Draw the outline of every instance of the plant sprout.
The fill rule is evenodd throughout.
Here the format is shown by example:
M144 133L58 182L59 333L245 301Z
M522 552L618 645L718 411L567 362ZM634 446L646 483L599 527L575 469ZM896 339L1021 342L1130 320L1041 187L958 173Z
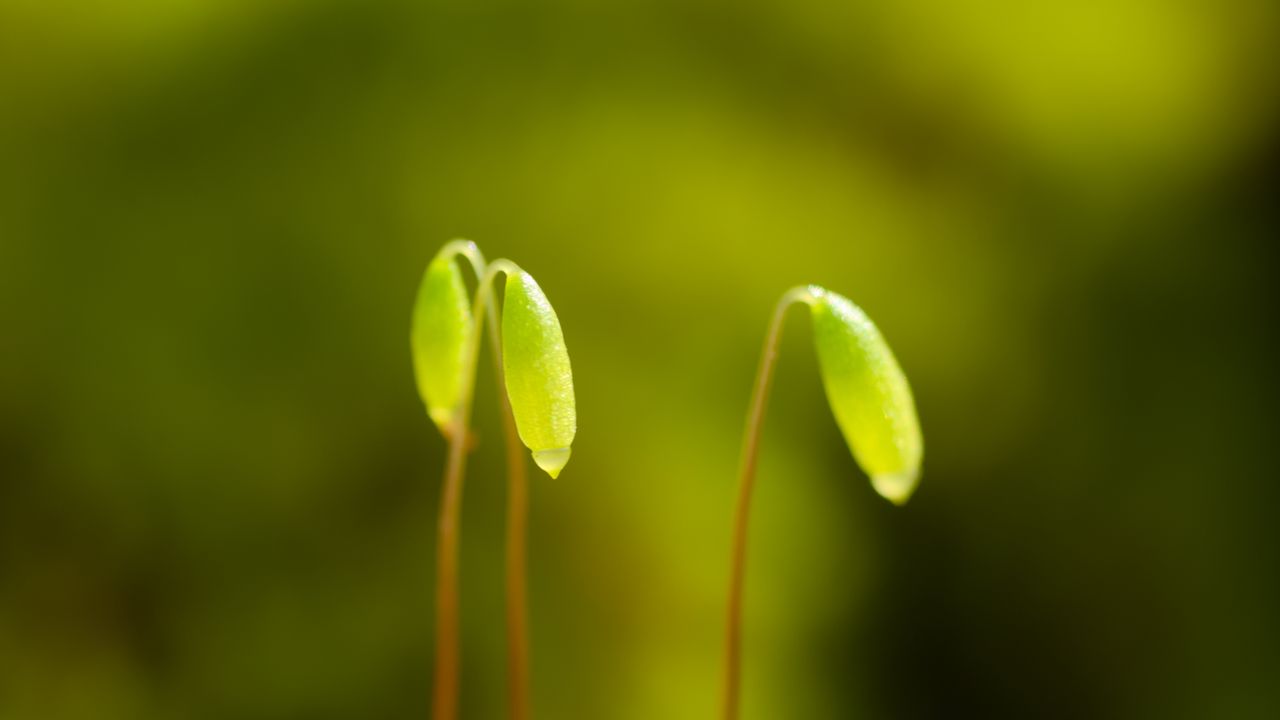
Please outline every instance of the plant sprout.
M514 263L503 258L487 264L474 242L456 241L446 244L428 266L419 290L412 323L411 340L417 383L429 416L449 442L438 520L435 663L432 716L438 720L454 720L458 706L458 550L462 487L482 325L488 320L507 456L508 490L506 525L506 607L510 717L523 720L531 715L526 600L527 479L520 443L531 449L535 462L554 479L567 463L577 425L571 369L558 318L536 281ZM477 288L469 305L457 257L467 258L477 276ZM497 305L493 288L498 275L506 275L505 318Z
M503 340L507 350L503 364L507 389L520 437L531 451L535 463L553 478L557 477L570 458L571 444L576 432L576 414L571 368L561 329L556 315L536 281L529 275L512 266L516 272L509 273L504 296Z
M814 285L792 288L778 301L768 330L754 386L743 442L739 491L736 507L726 639L723 719L736 720L740 709L742 602L750 504L755 478L760 436L786 311L797 302L809 305L814 331L814 341L825 391L833 413L858 465L867 473L876 492L895 504L904 504L912 494L919 480L923 444L914 402L907 380L881 333L861 309L842 296Z

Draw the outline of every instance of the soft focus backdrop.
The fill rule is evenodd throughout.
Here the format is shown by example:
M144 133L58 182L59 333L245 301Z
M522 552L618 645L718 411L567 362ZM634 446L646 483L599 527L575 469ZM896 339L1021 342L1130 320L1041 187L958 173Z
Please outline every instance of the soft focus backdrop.
M738 435L771 304L791 284L816 281L850 296L878 321L914 384L927 442L923 485L903 510L878 499L854 464L825 406L803 313L789 326L765 437L749 580L745 704L748 718L1280 718L1280 492L1275 457L1279 349L1275 316L1278 12L1273 2L728 2L123 0L79 4L0 0L0 720L426 718L429 698L434 521L444 448L415 394L408 350L409 311L422 268L442 242L461 235L533 272L559 311L574 365L581 427L571 463L558 481L534 480L531 565L535 703L541 719L701 719L715 716ZM503 480L491 375L483 372L464 526L464 707L468 719L504 713L501 575Z

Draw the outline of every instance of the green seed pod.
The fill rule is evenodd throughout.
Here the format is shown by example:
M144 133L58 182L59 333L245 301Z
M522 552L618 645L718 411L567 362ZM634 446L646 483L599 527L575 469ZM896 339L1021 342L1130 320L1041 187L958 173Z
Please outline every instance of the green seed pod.
M825 390L835 418L857 462L869 476L877 492L896 504L904 504L915 489L919 477L923 448L922 437L912 394L905 376L881 333L861 309L842 296L815 286L810 289L814 299L811 306L815 343Z
M461 272L453 254L437 254L428 266L419 289L412 322L411 340L417 384L430 417L446 436L450 434L450 425L459 397L467 345L474 329L469 301Z
M520 438L531 451L535 463L554 479L569 460L571 444L576 432L576 412L571 367L558 318L542 290L531 276L521 270L510 274L506 281L502 334L505 382Z

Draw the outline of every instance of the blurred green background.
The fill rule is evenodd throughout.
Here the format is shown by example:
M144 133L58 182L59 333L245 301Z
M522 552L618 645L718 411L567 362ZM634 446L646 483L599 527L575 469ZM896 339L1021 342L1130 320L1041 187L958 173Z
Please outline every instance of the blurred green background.
M531 578L535 701L540 718L711 718L717 705L730 521L742 418L771 304L791 284L817 281L856 300L877 320L914 384L926 439L925 478L903 510L878 499L852 461L824 402L803 313L789 325L763 448L747 596L746 718L1280 718L1280 536L1275 461L1278 348L1274 295L1280 10L1268 0L1014 3L660 0L655 2L121 0L82 4L0 1L0 720L426 718L429 703L434 522L444 449L415 392L408 349L409 311L424 264L444 241L461 235L528 268L558 308L574 365L581 429L565 474L533 483ZM480 374L478 447L466 487L463 567L465 716L503 715L502 462L491 376Z

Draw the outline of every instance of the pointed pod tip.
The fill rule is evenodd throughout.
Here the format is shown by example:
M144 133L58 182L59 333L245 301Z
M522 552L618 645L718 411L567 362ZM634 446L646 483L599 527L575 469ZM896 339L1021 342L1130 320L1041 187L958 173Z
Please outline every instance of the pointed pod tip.
M571 447L564 447L546 450L533 451L532 456L535 463L553 479L557 478L561 471L570 459Z
M898 506L904 505L910 498L918 485L919 475L919 469L914 469L895 473L883 473L871 476L871 481L875 490L886 499Z
M449 436L449 430L452 420L452 413L451 409L445 408L428 408L428 414L430 418L446 438Z

